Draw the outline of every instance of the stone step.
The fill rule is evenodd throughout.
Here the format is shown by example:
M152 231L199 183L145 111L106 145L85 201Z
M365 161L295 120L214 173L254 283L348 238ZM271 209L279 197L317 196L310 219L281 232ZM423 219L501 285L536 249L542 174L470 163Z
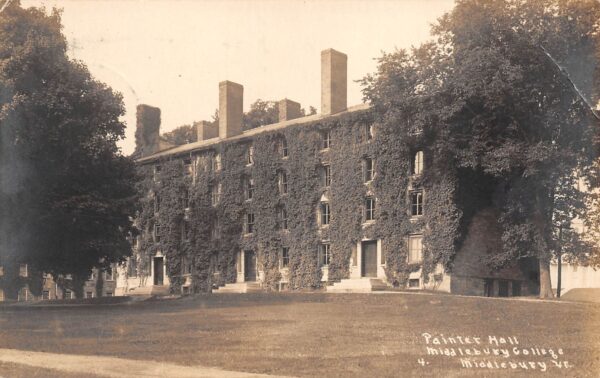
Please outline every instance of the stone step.
M361 278L359 279L345 279L330 286L326 288L327 292L336 293L366 293L374 291L386 290L388 287L386 283L382 279L374 278Z
M262 288L260 282L242 282L240 283L229 283L224 286L217 289L212 289L212 293L218 294L227 293L243 293L258 292L262 291Z

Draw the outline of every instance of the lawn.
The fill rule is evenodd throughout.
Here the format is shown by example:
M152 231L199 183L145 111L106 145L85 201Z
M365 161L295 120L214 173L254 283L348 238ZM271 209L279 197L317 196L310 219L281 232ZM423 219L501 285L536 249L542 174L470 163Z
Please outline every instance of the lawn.
M115 356L134 359L162 361L185 365L201 365L241 371L298 376L547 376L597 376L600 363L600 304L532 301L420 294L293 294L207 295L177 299L105 305L51 306L0 306L0 347L60 353ZM476 351L492 353L493 348L500 354L506 348L510 356L467 356ZM477 363L490 363L486 368L462 366L461 358ZM435 347L439 355L428 354L427 346ZM423 333L431 335L428 346ZM497 346L493 340L507 342ZM557 355L551 358L549 348ZM434 344L434 336L440 344Z

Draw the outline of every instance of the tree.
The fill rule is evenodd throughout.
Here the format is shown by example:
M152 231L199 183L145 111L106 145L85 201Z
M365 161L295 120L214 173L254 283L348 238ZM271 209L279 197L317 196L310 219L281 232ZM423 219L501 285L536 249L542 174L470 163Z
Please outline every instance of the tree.
M502 230L502 251L490 257L488 265L497 268L531 256L539 261L540 297L552 297L549 269L550 260L560 249L562 243L568 242L574 259L588 259L593 252L591 243L563 227L575 217L588 218L590 193L578 190L575 182L581 177L592 188L598 188L597 143L599 121L588 105L598 99L598 58L600 54L600 37L599 30L600 4L594 1L539 0L526 2L519 0L458 0L455 9L442 17L432 30L435 40L412 50L385 54L380 60L377 73L363 79L365 98L371 101L383 122L401 125L407 135L416 135L432 149L434 155L442 156L447 171L450 161L457 184L457 199L462 212L462 233L478 206L493 206L499 211ZM459 196L467 190L472 196Z
M258 99L253 103L251 105L250 110L243 115L243 129L250 129L265 125L276 123L279 121L279 110L277 102L271 101L265 101Z
M130 217L134 214L136 201L134 184L135 174L133 161L121 154L116 142L124 137L125 126L118 118L124 114L123 98L104 84L94 80L82 62L70 60L66 54L67 44L61 32L60 12L56 10L47 15L44 9L31 8L23 9L18 2L13 2L0 15L0 163L1 177L0 206L2 213L0 228L0 260L8 264L26 263L36 271L51 273L56 278L70 274L80 295L83 283L94 267L102 269L132 253L126 237L135 231ZM8 290L7 297L14 297L16 292Z
M264 101L258 98L251 106L249 111L244 113L242 121L244 130L252 129L261 126L279 122L279 112L277 102L271 101ZM186 125L182 125L171 131L160 135L164 141L176 146L184 144L192 143L197 141L197 134L194 123L194 126ZM316 108L310 105L308 113L302 107L301 112L302 116L316 114ZM217 108L212 117L211 123L218 125L219 119L219 113Z
M244 113L243 118L243 129L250 129L265 125L273 124L279 122L279 109L277 101L265 101L258 99L253 103L251 105L249 111ZM316 114L316 109L310 105L308 115L303 107L301 110L301 115L303 116Z
M192 143L197 141L197 134L196 130L194 126L187 125L183 125L169 132L163 134L162 137L165 141L176 146L184 144Z

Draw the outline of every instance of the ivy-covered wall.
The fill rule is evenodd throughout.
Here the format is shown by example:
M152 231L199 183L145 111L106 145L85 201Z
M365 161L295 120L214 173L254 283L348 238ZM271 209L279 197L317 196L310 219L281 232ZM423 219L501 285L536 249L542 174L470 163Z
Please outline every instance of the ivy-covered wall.
M460 215L454 204L456 185L450 170L413 177L411 173L412 160L417 150L425 150L425 173L434 156L425 147L420 148L421 136L401 137L395 127L375 124L370 110L360 110L308 123L299 124L218 143L184 156L168 156L138 165L142 179L139 184L142 200L137 226L141 229L139 272L149 274L150 257L159 251L166 256L172 291L179 292L182 281L182 261L193 261L193 292L209 291L212 286L236 281L236 259L240 250L255 250L260 271L264 272L264 288L275 289L282 277L279 268L280 254L283 246L289 248L289 287L293 289L322 287L317 250L320 241L328 241L332 249L328 269L328 281L338 281L349 276L349 264L353 249L362 239L381 239L386 260L386 274L389 282L396 286L405 285L409 273L422 267L425 280L439 262L449 267L455 251ZM424 259L422 264L407 264L407 236L421 232L424 236ZM425 194L424 215L418 218L410 217L408 192L412 188L422 188ZM332 220L328 227L319 227L317 212L322 195L329 199ZM376 221L364 223L364 202L367 195L376 197ZM365 183L363 170L365 157L375 160L375 176L371 182ZM254 213L254 232L244 236L244 220L247 213ZM329 188L323 187L322 164L329 164L331 168L331 184ZM281 195L278 181L280 172L287 173L288 191ZM288 230L280 230L279 214L283 207L288 213ZM246 200L245 185L250 178L255 182L252 199ZM184 160L192 158L195 175L185 175ZM323 136L326 131L331 135L331 147L323 150ZM155 241L152 235L156 221L160 224L159 241ZM249 145L253 147L253 164L246 164ZM280 147L283 139L287 144L288 156L283 158ZM213 192L220 188L219 200L213 205ZM214 169L217 154L221 162L221 169ZM370 138L366 129L373 124L373 134ZM190 209L184 209L187 195ZM155 209L156 196L161 204ZM153 173L158 164L161 172Z

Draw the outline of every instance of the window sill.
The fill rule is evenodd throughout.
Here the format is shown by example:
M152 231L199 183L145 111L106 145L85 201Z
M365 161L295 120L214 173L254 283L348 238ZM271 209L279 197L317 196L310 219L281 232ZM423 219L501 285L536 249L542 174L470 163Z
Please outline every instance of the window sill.
M376 220L367 220L362 223L362 227L364 228L372 225L376 223Z

